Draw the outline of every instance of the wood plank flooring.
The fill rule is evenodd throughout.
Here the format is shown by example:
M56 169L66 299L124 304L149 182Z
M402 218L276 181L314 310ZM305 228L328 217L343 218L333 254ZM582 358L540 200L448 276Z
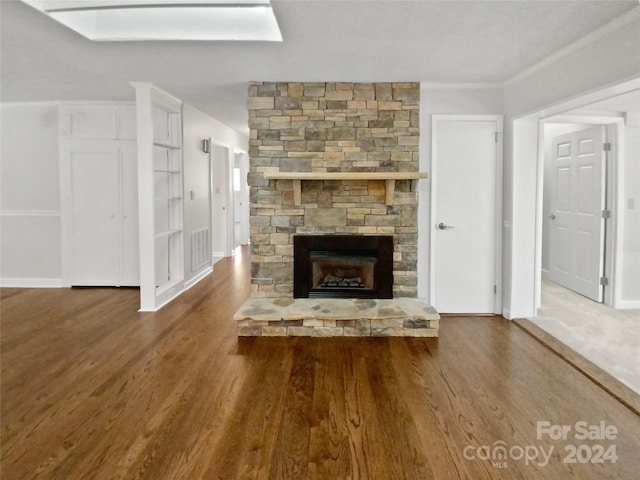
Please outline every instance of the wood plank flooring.
M1 318L2 480L51 479L422 479L635 479L640 468L640 418L518 327L499 317L447 317L441 321L440 338L237 338L232 315L250 293L247 252L216 264L215 273L157 313L138 313L137 289L2 289ZM574 426L578 421L616 426L618 433L614 440L576 440ZM537 421L573 426L567 440L537 438ZM598 444L616 449L617 462L580 463ZM526 447L554 449L546 465L516 457ZM492 448L503 443L512 454L497 463L482 459L484 446ZM566 463L569 445L586 445L576 463Z

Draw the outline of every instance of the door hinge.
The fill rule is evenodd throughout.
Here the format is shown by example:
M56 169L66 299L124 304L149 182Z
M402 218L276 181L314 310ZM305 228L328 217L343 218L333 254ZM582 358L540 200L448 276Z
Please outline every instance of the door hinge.
M601 286L607 286L609 285L609 281L607 277L600 277L600 281L599 282Z
M495 284L493 287L494 295L498 294L497 293L497 287Z
M494 132L494 142L497 143L498 143L498 138L499 132Z
M611 151L611 142L606 142L604 143L603 144L603 151L607 152L610 151Z
M609 210L602 210L601 215L602 219L610 219L611 217L611 211Z

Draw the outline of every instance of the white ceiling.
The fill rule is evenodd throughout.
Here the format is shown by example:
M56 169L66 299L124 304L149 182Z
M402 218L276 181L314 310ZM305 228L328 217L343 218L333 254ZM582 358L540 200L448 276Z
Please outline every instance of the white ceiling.
M638 0L554 0L472 1L276 0L272 2L284 39L282 43L230 42L92 42L71 31L17 0L2 0L0 4L1 101L82 100L133 100L133 92L128 81L151 81L237 130L246 131L246 90L250 81L419 81L438 83L502 83L606 23L638 7Z

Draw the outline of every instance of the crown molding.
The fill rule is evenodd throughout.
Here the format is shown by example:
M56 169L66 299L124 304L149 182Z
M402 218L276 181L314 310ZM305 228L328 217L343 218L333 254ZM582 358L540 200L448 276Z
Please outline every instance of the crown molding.
M420 82L420 88L429 89L499 89L503 88L504 84L500 82L472 83L440 83Z
M620 30L633 22L640 21L640 5L626 13L597 28L588 34L562 48L556 52L550 55L510 78L504 82L504 86L510 86L530 76L546 67L555 63L561 59L566 57L607 36Z

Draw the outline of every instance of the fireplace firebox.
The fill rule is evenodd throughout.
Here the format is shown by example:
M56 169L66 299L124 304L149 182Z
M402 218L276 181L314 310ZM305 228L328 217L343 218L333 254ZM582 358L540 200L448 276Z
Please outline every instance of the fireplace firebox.
M294 298L320 297L325 298L373 298L388 299L393 298L393 236L339 235L294 235Z

